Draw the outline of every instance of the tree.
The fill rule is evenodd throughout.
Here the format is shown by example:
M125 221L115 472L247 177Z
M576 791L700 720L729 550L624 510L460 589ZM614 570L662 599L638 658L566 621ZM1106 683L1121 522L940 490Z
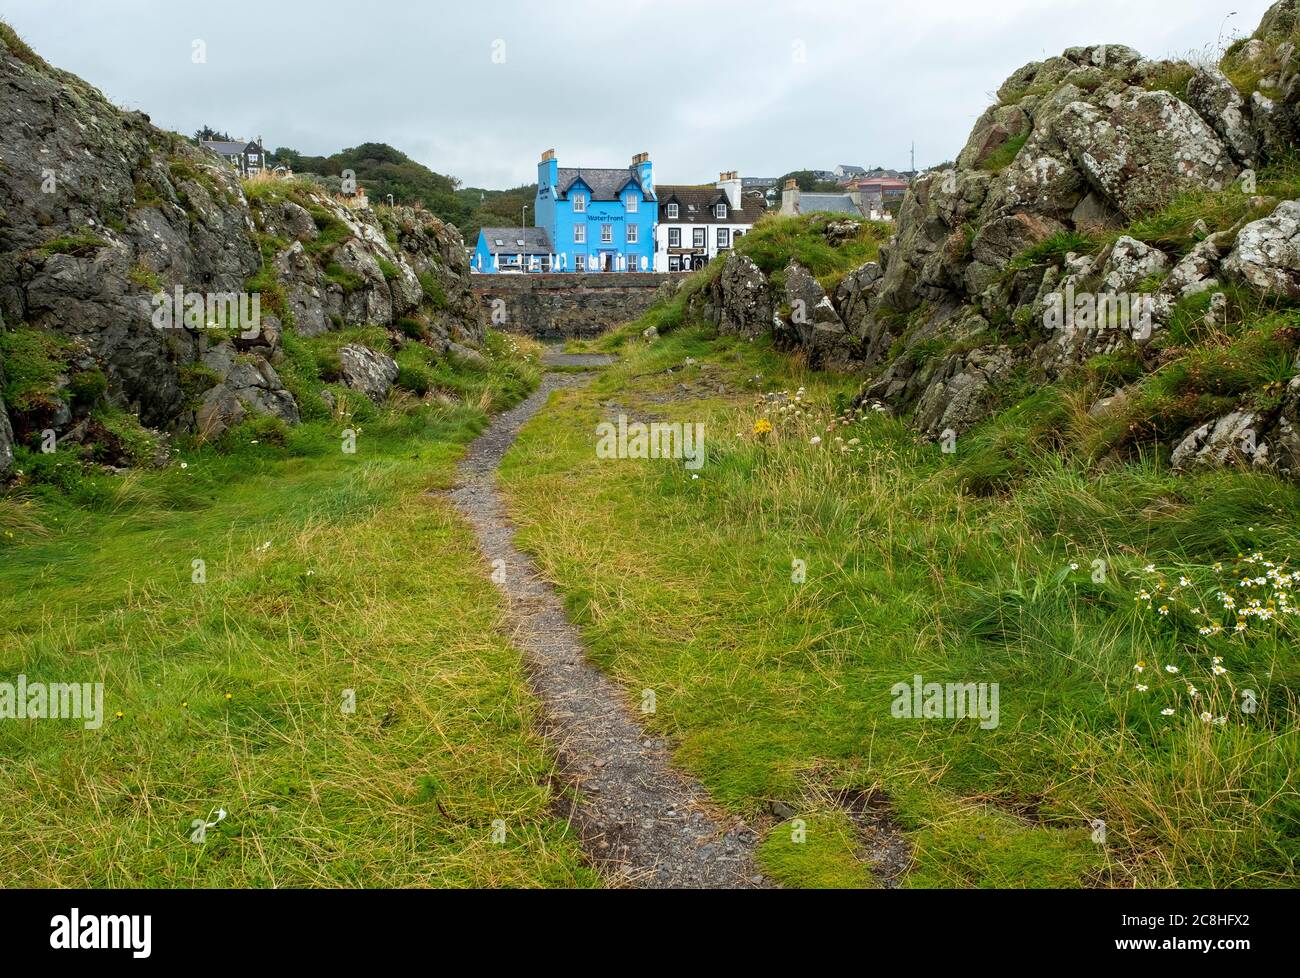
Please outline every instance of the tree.
M778 190L783 189L788 179L794 179L801 192L834 192L840 189L833 181L819 180L811 170L801 170L788 173L778 179L777 184Z
M227 133L218 131L206 125L205 125L195 132L193 139L196 143L202 141L233 141L232 137Z

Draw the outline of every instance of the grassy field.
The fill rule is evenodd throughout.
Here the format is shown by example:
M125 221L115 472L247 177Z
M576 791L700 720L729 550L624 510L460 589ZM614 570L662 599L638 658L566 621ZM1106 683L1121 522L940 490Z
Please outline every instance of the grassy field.
M421 402L402 392L381 412L353 395L333 413L289 430L263 423L242 427L214 447L182 443L170 467L118 476L88 474L72 453L19 454L25 476L0 506L0 676L50 682L103 682L106 719L97 731L67 719L0 723L0 881L9 886L587 886L596 883L568 830L550 816L549 762L537 735L518 653L502 635L500 603L468 531L430 490L449 486L461 447L485 425L486 410L503 408L536 383L538 371L500 343L488 369L428 367L438 397ZM330 351L297 341L282 372L320 412L318 361L328 367ZM219 808L227 812L200 844L191 840L194 820L216 821ZM340 450L346 428L356 431L356 454ZM345 690L354 690L355 711L345 710ZM404 348L398 359L420 366Z
M806 371L762 342L744 343L686 324L651 345L640 340L638 324L597 343L624 356L589 389L562 393L552 409L529 424L502 467L523 544L560 586L599 663L634 694L654 688L659 706L651 725L678 745L676 755L727 807L769 825L761 853L766 870L788 886L871 885L851 827L831 797L843 787L883 790L915 851L908 886L1277 886L1293 881L1299 847L1296 618L1249 618L1247 632L1235 633L1236 612L1218 608L1220 587L1243 608L1258 595L1274 605L1300 580L1300 490L1267 477L1228 473L1184 480L1144 460L1098 473L1062 452L1039 451L1023 430L1043 411L1010 412L945 455L937 445L918 445L900 422L875 413L840 415L856 383ZM634 419L703 422L709 459L696 478L676 460L597 460L595 425L620 413ZM926 682L998 683L999 723L987 730L976 720L895 718L891 688L920 674ZM1013 479L1000 491L971 492L974 476L1011 441L1019 446ZM774 800L786 803L808 824L806 842L767 815ZM1265 576L1264 559L1275 564L1266 588L1237 580Z

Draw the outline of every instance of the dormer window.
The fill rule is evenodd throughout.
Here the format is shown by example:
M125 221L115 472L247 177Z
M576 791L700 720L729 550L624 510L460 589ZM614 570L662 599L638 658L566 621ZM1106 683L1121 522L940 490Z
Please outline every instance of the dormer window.
M667 217L670 219L678 219L679 211L679 205L675 202L667 204Z
M639 200L636 194L629 194L626 199L626 209L627 213L636 213L638 210L638 204Z
M573 210L576 214L585 212L587 199L584 193L577 193L572 196Z
M495 245L499 247L503 246L503 240L499 238L493 240Z
M719 219L726 219L728 209L726 203L720 203L715 206L715 216Z

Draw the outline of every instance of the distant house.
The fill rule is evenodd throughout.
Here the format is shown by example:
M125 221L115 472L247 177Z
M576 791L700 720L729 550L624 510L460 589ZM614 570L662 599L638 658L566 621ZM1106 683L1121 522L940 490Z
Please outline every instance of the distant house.
M786 182L782 192L782 201L779 213L785 216L792 216L817 212L827 212L875 220L892 220L879 196L853 191L841 193L805 193L800 191L796 181L792 179Z
M760 192L743 193L744 182L735 170L721 173L715 186L659 185L657 191L659 210L655 239L654 270L676 272L701 268L713 258L732 249L737 239L749 231L767 208Z
M538 227L523 228L517 226L510 228L482 228L471 258L471 271L486 274L514 272L550 272L555 262L551 239L546 229Z
M878 195L887 203L901 200L905 196L910 183L905 177L875 176L864 176L849 183L849 189L861 192L865 194Z
M834 170L836 181L842 185L866 174L866 170L862 167L854 165L840 164Z
M268 169L265 152L259 140L253 142L213 140L201 140L198 145L213 152L227 161L244 177L263 172Z

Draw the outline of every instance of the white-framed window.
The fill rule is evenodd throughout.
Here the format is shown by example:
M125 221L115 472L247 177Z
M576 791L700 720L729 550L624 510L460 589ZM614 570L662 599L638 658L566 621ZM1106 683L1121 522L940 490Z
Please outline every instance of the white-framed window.
M639 239L639 230L638 225L631 223L627 225L627 235L626 239L628 243L637 243Z
M574 233L574 243L585 243L585 224L576 224L573 229Z
M584 272L586 269L586 255L575 255L574 263L575 271L580 272Z
M601 226L601 230L600 239L602 243L612 243L612 224L606 223Z
M575 193L572 198L573 210L576 213L585 213L587 200L585 194L581 193Z
M668 229L668 246L676 248L681 246L681 229L674 227Z
M715 206L715 216L719 219L727 219L727 205L724 203L720 203Z
M681 258L677 255L673 255L669 257L669 272L677 272L681 270Z
M730 233L728 228L718 228L716 236L717 238L717 246L719 249L728 248L730 245Z
M667 217L674 220L678 218L679 210L679 206L676 202L672 202L667 205Z
M706 228L695 228L693 231L693 247L697 249L706 247Z
M626 199L626 209L627 213L638 213L639 197L635 194L629 194Z

